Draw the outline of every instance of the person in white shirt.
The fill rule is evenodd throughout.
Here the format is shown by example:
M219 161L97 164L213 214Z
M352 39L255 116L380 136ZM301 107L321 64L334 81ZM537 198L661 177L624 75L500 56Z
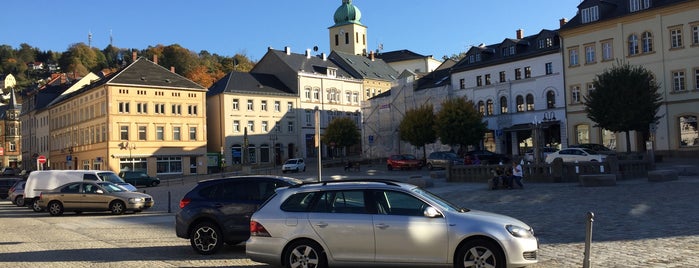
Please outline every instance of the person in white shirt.
M516 161L512 161L512 181L515 183L522 189L524 188L522 182L523 173L522 170L522 166L518 163ZM510 185L513 186L515 185Z

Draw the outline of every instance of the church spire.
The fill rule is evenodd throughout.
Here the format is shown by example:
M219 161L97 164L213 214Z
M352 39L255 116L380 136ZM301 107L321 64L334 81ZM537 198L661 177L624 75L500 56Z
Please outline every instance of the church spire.
M342 0L341 6L336 9L333 17L334 25L329 28L330 40L330 47L332 51L337 51L357 55L367 55L367 27L361 24L361 12L356 6L352 4L352 0Z

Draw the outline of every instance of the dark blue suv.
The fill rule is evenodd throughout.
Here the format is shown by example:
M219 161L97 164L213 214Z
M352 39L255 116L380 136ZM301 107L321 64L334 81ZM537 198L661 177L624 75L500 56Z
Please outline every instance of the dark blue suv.
M224 243L234 245L248 240L250 232L250 218L263 202L273 195L276 188L303 183L299 180L287 177L258 175L250 175L201 181L181 199L180 204L181 209L176 215L176 236L183 238L190 239L191 245L196 252L207 255L212 254L219 250Z

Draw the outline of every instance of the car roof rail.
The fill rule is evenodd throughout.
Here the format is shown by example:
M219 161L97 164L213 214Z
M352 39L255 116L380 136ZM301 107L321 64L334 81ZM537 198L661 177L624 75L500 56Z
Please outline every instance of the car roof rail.
M388 179L349 179L347 180L337 180L325 181L309 182L305 182L301 184L299 184L293 185L288 187L291 188L296 188L308 185L320 185L324 186L329 184L340 183L364 182L368 182L383 183L387 185L395 186L399 186L400 181L396 180Z

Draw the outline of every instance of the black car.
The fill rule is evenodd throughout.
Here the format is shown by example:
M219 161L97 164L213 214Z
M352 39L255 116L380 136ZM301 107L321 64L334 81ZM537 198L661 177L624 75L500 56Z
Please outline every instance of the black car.
M160 179L156 177L150 177L146 172L142 171L122 171L117 175L120 177L126 182L131 184L135 186L139 185L143 185L151 187L152 186L156 186L160 184Z
M569 148L581 148L590 149L595 151L600 154L607 155L616 155L616 151L613 150L605 146L600 144L588 143L584 143L582 144L570 145Z
M0 178L0 199L6 199L9 195L9 191L12 186L20 179L18 178Z
M470 151L465 154L469 156L474 160L476 156L483 164L488 164L492 165L493 164L506 163L510 161L509 157L505 156L506 155L496 153L486 150L473 150L475 151Z
M194 250L201 254L212 254L219 250L224 243L234 245L247 240L250 234L250 217L264 201L274 194L276 188L299 184L303 182L293 178L278 176L250 175L217 179L205 180L201 181L181 199L180 204L181 209L176 215L176 235L181 238L189 239Z

